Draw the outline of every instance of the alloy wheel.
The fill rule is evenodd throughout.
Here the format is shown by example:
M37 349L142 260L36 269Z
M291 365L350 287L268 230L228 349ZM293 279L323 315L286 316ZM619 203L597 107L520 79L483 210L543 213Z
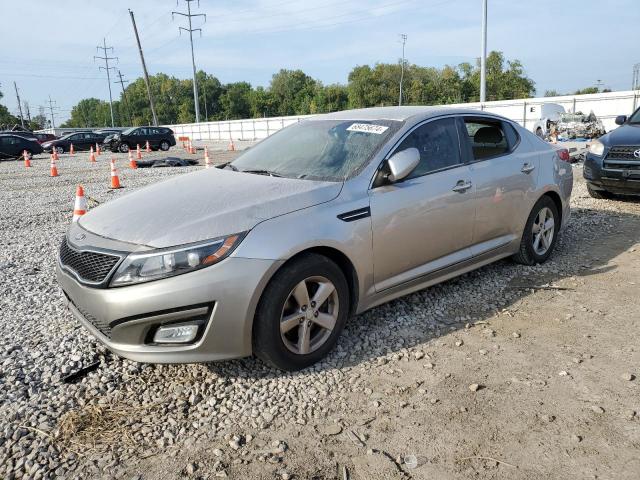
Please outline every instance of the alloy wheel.
M338 319L339 307L339 296L334 284L326 278L321 276L312 276L298 283L289 294L283 308L280 323L281 339L288 350L296 354L302 355L311 353L319 348L329 339Z
M129 147L128 144L124 143L121 143L119 147L119 151L122 153L126 153L129 151Z
M169 143L166 141L162 141L160 144L160 148L162 151L166 151L169 150Z
M544 207L539 212L533 224L532 230L533 236L533 248L536 254L542 256L546 254L552 244L555 232L555 221L553 213L548 207Z

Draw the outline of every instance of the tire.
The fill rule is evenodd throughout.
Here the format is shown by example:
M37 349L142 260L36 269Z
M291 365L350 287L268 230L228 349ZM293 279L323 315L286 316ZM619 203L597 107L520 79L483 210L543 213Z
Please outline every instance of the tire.
M526 223L522 237L518 253L513 256L514 261L518 263L531 266L537 264L542 264L549 258L553 251L557 242L558 234L560 227L560 218L558 210L555 203L550 197L545 195L539 199L533 208ZM540 233L539 225L543 216L545 219L544 223L548 229ZM549 225L549 220L553 220L553 226Z
M159 146L160 150L164 151L168 151L170 147L170 145L168 141L164 140L160 142Z
M614 197L614 195L609 192L605 190L600 190L596 189L589 183L587 183L587 190L589 194L592 198L599 199L610 199Z
M121 153L128 153L129 151L129 147L127 143L121 143L118 147L118 151Z
M281 370L292 371L303 369L321 360L334 347L348 317L350 296L347 282L341 269L329 259L321 255L309 253L299 257L282 267L274 276L265 289L259 302L254 320L252 341L254 354L268 364ZM320 305L314 305L313 300L322 291L327 296ZM299 303L307 301L304 292L306 290L309 302L306 307ZM320 325L319 321L333 328L329 329ZM300 340L307 337L307 343ZM309 334L305 337L301 337L305 332Z
M59 154L63 154L65 151L64 147L62 146L58 146L54 147L56 152Z

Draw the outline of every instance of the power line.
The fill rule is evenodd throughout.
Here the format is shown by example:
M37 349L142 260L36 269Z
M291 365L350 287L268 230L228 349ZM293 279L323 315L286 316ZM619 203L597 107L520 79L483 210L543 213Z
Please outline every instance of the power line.
M57 111L58 107L57 106L55 107L52 105L56 103L55 101L52 101L50 94L48 102L51 116L51 124L53 129L57 128L55 126L54 107Z
M118 69L117 74L120 80L117 80L113 83L120 83L120 84L122 88L122 92L125 109L126 109L128 114L131 126L133 126L133 121L131 116L131 112L128 105L124 83L129 83L127 80L123 79L122 73Z
M405 46L407 39L407 34L402 33L404 34L400 34L402 44L401 75L400 79L399 98L399 106L401 106L403 97L403 82L405 63Z
M103 69L106 71L107 75L110 102L111 124L112 127L115 127L113 108L112 94L110 76L110 70L115 70L114 67L109 67L109 60L118 60L118 57L109 57L106 51L111 50L113 53L113 47L106 47L106 38L103 38L103 46L97 46L96 48L99 50L103 50L104 54L104 57L100 56L94 56L94 62L96 58L101 59L105 61L105 67L99 66L99 69Z
M184 0L187 5L187 13L172 11L172 17L177 14L186 17L188 20L188 24L189 28L179 27L179 33L183 30L189 33L189 37L191 46L191 50L193 73L193 86L196 123L200 123L199 107L197 83L195 62L193 44L193 31L199 31L202 36L202 28L192 28L192 17L204 17L206 23L206 14L192 14L191 12L190 3L195 0ZM199 0L198 1L198 5L199 7Z

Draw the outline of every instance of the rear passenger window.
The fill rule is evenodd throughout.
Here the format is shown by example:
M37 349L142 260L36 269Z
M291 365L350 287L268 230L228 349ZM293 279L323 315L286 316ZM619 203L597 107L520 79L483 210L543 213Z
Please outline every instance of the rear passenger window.
M415 129L401 144L396 151L398 152L410 148L417 148L420 153L420 162L414 171L410 174L408 178L412 178L421 176L433 171L442 169L457 165L461 163L458 135L454 118L448 118L429 122Z
M502 122L498 121L471 119L465 119L465 125L469 140L472 147L473 155L475 160L480 160L505 154L510 151L509 143Z

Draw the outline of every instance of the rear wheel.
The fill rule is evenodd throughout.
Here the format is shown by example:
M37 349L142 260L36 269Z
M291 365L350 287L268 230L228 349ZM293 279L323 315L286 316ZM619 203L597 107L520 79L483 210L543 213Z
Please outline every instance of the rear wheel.
M31 150L27 149L25 149L24 152L26 152L27 156L29 159L33 159L33 152Z
M63 154L64 152L65 151L63 146L56 146L55 149L58 154Z
M170 145L168 141L164 140L160 142L159 147L162 151L168 151L170 147Z
M347 319L349 308L349 292L347 282L344 275L338 266L326 257L315 254L306 254L284 266L273 278L263 293L254 319L253 338L253 350L256 355L267 363L277 368L290 371L306 368L323 358L334 346Z
M587 190L589 194L592 198L599 199L610 199L614 197L614 195L609 192L605 190L601 190L594 188L591 184L587 183Z
M553 200L547 196L543 196L534 206L527 221L521 240L520 248L517 254L513 257L516 262L527 265L532 265L544 263L549 258L555 247L560 226L560 219L557 207Z
M122 153L126 153L129 151L129 147L127 143L121 143L118 148L118 150Z

